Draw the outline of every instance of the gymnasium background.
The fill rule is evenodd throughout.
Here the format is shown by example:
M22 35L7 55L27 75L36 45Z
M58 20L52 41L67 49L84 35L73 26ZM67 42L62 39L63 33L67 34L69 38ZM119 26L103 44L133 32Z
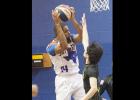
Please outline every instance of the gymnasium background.
M106 11L96 12L98 13L92 12L90 12L90 0L32 0L32 54L41 53L42 53L46 52L46 48L47 44L51 41L54 36L53 33L53 25L51 15L51 10L55 8L58 4L63 4L61 3L70 5L74 7L76 11L76 19L80 22L83 12L85 12L87 20L87 24L88 28L90 42L94 41L98 41L102 46L104 50L104 53L101 60L99 64L100 76L101 79L104 79L106 75L112 73L112 24L112 0L109 0L109 4L110 10ZM32 97L32 100L55 100L55 95L54 84L55 74L53 70L53 66L52 68L46 68L48 69L42 68L32 68L32 81L33 85L34 83L38 85L39 87L39 95L36 97ZM83 59L82 55L83 51L83 47L81 43L77 45L78 53L80 64L80 73L82 73L83 67ZM76 33L75 29L70 22L66 22L69 26L71 33ZM108 94L106 92L102 95L108 100L109 100Z

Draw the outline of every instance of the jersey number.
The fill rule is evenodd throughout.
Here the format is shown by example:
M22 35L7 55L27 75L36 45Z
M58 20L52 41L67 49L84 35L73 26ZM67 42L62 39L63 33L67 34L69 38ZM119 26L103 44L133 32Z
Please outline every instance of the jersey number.
M67 65L61 67L61 72L65 72L63 71L68 72L68 68Z

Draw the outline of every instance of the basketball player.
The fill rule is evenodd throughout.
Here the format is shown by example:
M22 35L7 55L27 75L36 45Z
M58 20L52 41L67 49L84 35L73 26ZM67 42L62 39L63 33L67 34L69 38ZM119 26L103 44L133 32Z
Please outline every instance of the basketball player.
M58 14L55 10L53 11L52 12L52 17L54 22L56 35L56 39L55 37L49 45L48 45L46 49L49 54L51 60L54 66L55 74L56 72L55 82L55 86L56 100L71 100L71 96L72 97L76 100L82 100L82 98L85 94L85 91L83 85L83 79L81 74L79 74L79 63L76 48L76 43L81 42L82 38L82 31L81 27L78 23L75 18L75 12L76 11L72 10L72 15L71 19L70 19L76 29L78 33L76 36L75 36L71 34L70 33L67 26L62 24L60 19L59 16L59 12Z
M82 42L84 47L85 52L84 50L85 65L83 73L84 75L83 79L84 83L84 86L86 94L83 98L82 100L101 100L101 99L100 95L98 91L99 85L99 81L98 76L99 78L98 64L101 57L103 53L103 49L101 47L98 43L94 42L91 44L89 44L89 42L87 28L85 14L84 14L82 18L83 34L83 38Z
M38 86L36 84L32 84L32 97L34 97L38 95Z

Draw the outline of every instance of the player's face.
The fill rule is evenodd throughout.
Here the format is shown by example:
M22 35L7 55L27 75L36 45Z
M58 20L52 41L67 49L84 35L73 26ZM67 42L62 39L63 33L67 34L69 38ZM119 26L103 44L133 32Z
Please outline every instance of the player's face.
M69 37L70 35L69 29L68 26L64 26L63 29L63 31L66 37Z

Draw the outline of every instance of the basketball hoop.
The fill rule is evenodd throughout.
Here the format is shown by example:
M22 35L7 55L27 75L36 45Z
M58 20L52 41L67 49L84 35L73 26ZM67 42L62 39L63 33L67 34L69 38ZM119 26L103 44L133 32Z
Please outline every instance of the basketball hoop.
M92 12L95 11L93 12L104 11L109 10L109 0L90 0L90 12Z

